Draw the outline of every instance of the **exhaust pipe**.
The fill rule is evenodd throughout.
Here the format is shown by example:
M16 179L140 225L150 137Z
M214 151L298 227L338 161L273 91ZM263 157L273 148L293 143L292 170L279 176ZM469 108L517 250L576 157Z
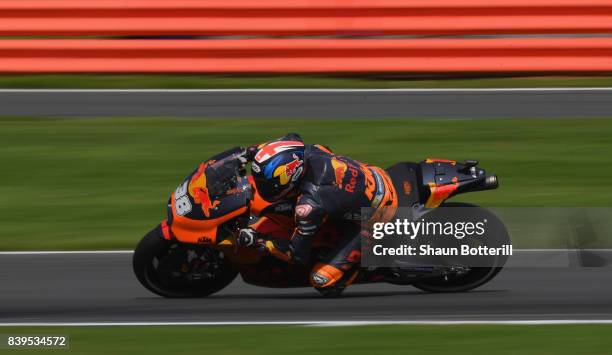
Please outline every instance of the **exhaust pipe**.
M483 187L488 190L489 189L495 189L499 186L499 182L497 176L498 175L493 174L486 177L483 184Z

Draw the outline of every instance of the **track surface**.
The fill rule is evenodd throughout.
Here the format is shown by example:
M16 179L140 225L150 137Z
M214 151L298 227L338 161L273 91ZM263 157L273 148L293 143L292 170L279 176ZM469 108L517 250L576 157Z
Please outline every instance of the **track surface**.
M114 116L151 116L229 118L318 118L323 119L338 118L342 119L411 118L556 118L609 117L612 113L612 89L583 90L571 89L535 90L531 89L493 90L448 90L439 91L425 90L290 90L286 91L270 90L186 90L168 91L160 90L108 91L104 90L82 91L38 91L0 90L0 116L89 117Z
M352 286L341 299L323 299L310 288L276 290L253 287L238 280L217 295L204 299L173 300L156 297L140 286L132 273L129 254L77 255L0 255L0 322L106 322L245 321L404 320L447 320L612 319L612 272L610 268L507 268L493 281L475 292L458 294L426 294L408 286L401 287L383 284ZM121 116L166 116L232 118L524 118L609 117L612 112L612 91L557 90L549 91L506 91L439 91L316 92L308 91L280 92L269 91L251 92L78 92L0 92L0 116L54 116L77 117Z
M163 299L152 294L140 286L131 271L131 254L117 254L75 255L0 255L0 283L4 286L0 296L0 322L39 322L210 321L309 321L394 320L514 320L612 319L612 269L608 268L510 268L503 271L496 280L476 291L458 294L428 294L407 286L394 286L385 284L352 286L341 299L323 299L314 291L308 288L275 290L250 286L237 279L234 283L217 295L203 299Z

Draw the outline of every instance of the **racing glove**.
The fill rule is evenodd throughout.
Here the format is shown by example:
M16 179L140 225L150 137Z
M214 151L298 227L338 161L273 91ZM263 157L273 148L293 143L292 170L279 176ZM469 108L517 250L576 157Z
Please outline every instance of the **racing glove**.
M265 240L261 234L251 228L240 229L236 242L238 246L251 248L266 252L286 262L291 262L293 258L294 254L293 250L288 240L284 240L280 239L276 240L273 239L269 240Z
M251 228L244 228L239 230L238 236L236 240L236 245L243 247L247 247L257 249L263 249L265 241L263 240L261 235L258 232Z

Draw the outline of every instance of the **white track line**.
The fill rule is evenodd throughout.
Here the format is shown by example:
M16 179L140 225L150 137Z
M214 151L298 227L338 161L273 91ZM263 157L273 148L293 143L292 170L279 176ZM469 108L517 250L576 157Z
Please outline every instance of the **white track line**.
M433 321L429 320L397 321L376 320L370 321L257 321L201 322L196 321L192 322L30 322L17 322L13 323L9 322L0 323L0 327L77 327L134 326L235 326L254 325L258 326L269 325L290 325L331 327L336 326L358 326L381 325L495 325L555 325L578 324L612 324L612 320L601 320L597 319L589 320L582 320L564 319L562 320L447 320Z
M405 88L373 89L327 89L323 88L319 89L310 89L290 88L284 89L218 89L0 89L0 93L98 93L379 93L389 92L394 93L460 93L504 92L612 92L612 87L554 87L550 88Z
M133 250L82 250L78 251L0 251L0 256L7 255L63 255L96 254L132 254ZM612 249L605 248L603 249L514 249L514 252L522 253L525 252L545 252L556 253L588 251L599 252L612 252Z
M134 250L111 250L89 251L84 250L80 251L0 251L0 256L5 255L55 255L86 254L132 254Z

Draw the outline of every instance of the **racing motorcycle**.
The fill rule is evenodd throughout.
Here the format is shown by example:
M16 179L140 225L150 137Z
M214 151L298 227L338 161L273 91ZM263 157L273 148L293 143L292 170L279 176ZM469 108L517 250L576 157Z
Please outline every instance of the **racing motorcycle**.
M309 286L309 273L311 268L342 235L332 223L325 224L314 238L311 265L301 266L287 263L254 249L241 246L236 241L240 229L249 226L261 234L276 238L290 238L294 229L294 215L295 201L267 202L259 195L252 179L246 172L244 161L240 159L245 150L237 147L212 157L198 166L196 170L186 177L171 195L167 204L167 218L146 234L137 246L133 255L133 267L136 277L145 288L164 297L205 297L226 288L239 274L245 282L253 285L273 288ZM450 197L463 193L498 188L497 175L488 175L473 159L460 163L450 160L428 159L419 163L401 162L386 169L397 191L398 205L422 211L430 211L439 207L472 207L502 231L503 237L509 241L509 236L501 220L484 208L468 204L446 202ZM395 267L363 270L353 283L387 282L392 284L409 285L428 292L458 292L471 290L493 279L502 269L505 259L500 257L494 264L484 267L469 267L458 265L450 265L415 267ZM260 223L265 216L266 223Z

